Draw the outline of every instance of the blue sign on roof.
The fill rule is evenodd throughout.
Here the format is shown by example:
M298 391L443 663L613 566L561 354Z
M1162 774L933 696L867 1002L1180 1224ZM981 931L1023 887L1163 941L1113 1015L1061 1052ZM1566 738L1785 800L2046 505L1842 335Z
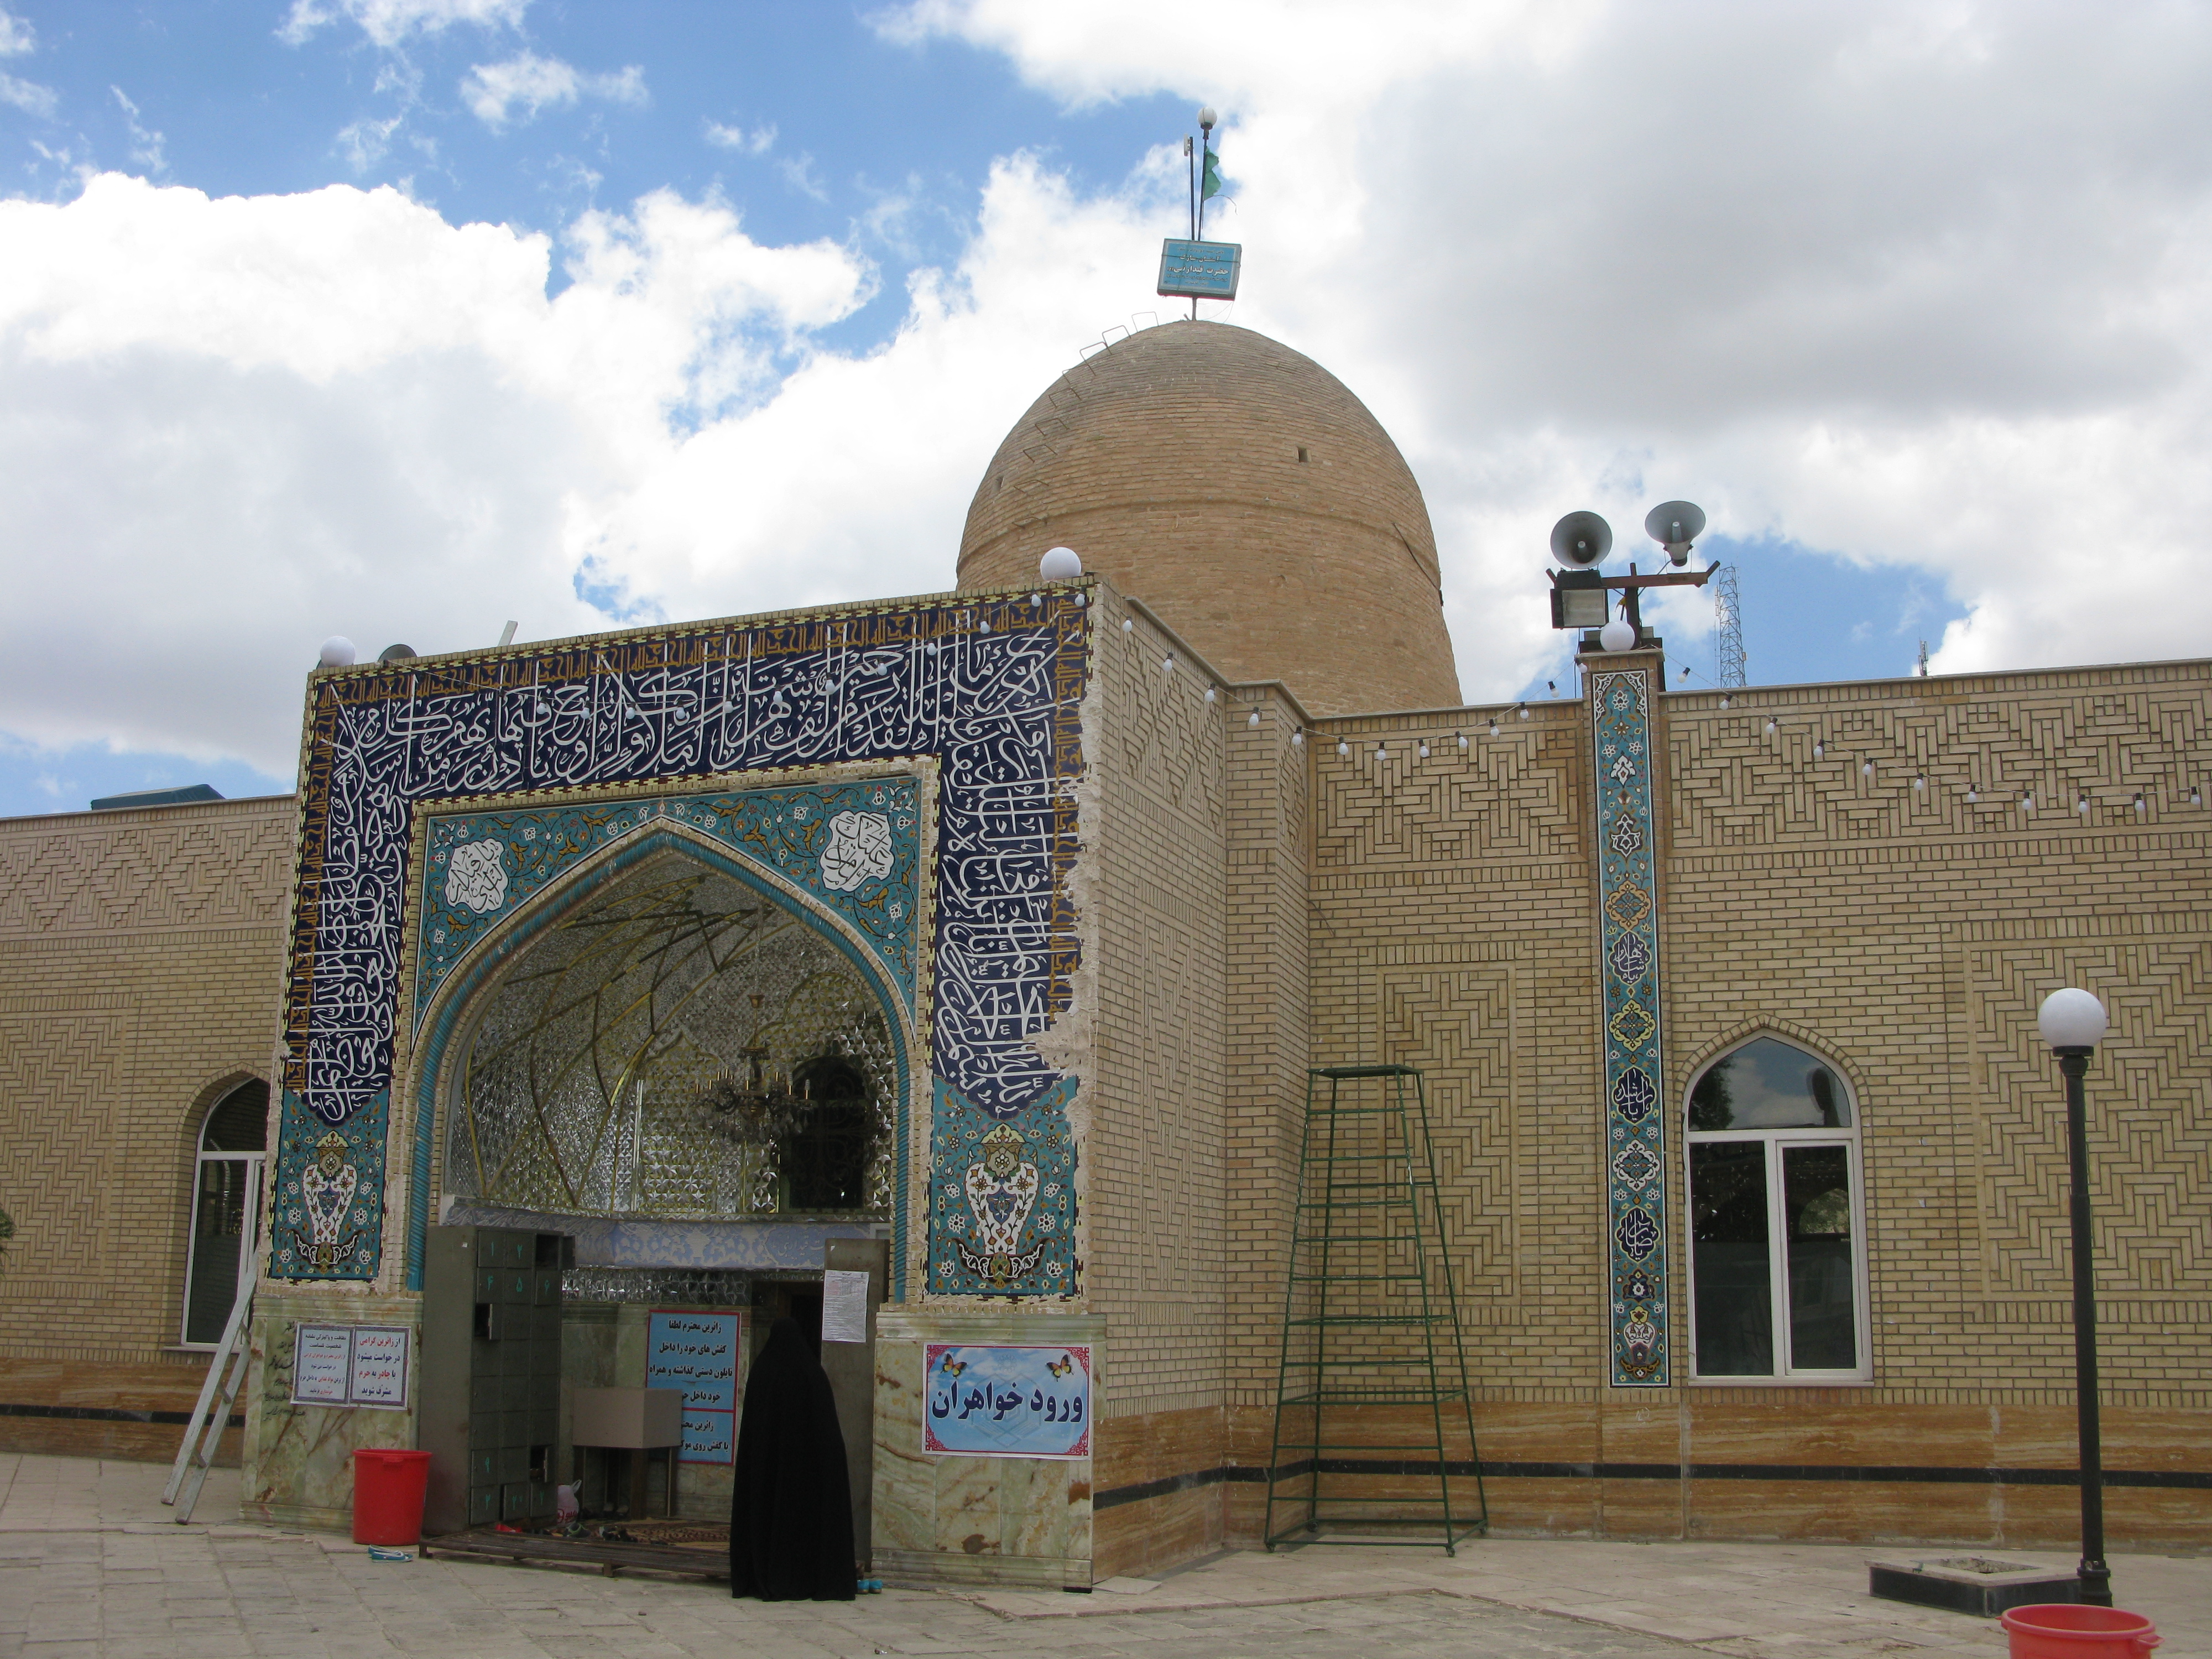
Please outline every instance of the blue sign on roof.
M1163 296L1235 300L1241 270L1241 245L1170 239L1164 240L1158 291Z

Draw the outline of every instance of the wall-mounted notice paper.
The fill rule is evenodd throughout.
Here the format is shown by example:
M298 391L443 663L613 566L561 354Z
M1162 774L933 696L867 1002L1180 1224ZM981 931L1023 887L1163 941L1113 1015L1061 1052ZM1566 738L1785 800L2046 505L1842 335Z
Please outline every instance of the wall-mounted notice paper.
M301 1324L295 1328L292 1404L404 1410L407 1407L410 1329L402 1327L320 1325Z
M687 1310L659 1310L649 1314L646 1386L653 1389L678 1389L684 1393L684 1440L679 1456L686 1462L727 1465L733 1462L734 1425L740 1374L744 1316L737 1312L706 1312Z
M349 1388L350 1402L357 1406L403 1409L407 1406L408 1362L410 1332L405 1328L358 1326L355 1327Z
M291 1402L300 1404L343 1406L349 1404L348 1392L350 1368L352 1333L349 1327L301 1324L295 1328L295 1346Z
M843 1343L863 1343L868 1340L869 1278L867 1272L829 1269L824 1272L821 1340Z

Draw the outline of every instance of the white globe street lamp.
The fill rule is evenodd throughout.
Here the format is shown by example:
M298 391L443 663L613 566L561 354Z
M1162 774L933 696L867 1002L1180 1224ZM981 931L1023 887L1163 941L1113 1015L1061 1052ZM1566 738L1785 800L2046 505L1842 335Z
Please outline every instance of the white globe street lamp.
M2090 1056L2108 1027L2102 1002L2086 990L2069 988L2055 991L2042 1002L2038 1018L2039 1031L2058 1058L2066 1088L2076 1378L2078 1455L2082 1543L2078 1573L2081 1603L2111 1607L2110 1570L2105 1559L2091 1209L2088 1182L2084 1079Z

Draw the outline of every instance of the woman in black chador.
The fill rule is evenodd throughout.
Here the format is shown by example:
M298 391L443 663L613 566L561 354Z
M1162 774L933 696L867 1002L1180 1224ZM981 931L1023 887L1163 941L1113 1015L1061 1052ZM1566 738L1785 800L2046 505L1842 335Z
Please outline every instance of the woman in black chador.
M732 1594L771 1601L855 1599L854 1539L845 1449L830 1382L796 1322L777 1319L747 1381L737 1451L730 1538Z

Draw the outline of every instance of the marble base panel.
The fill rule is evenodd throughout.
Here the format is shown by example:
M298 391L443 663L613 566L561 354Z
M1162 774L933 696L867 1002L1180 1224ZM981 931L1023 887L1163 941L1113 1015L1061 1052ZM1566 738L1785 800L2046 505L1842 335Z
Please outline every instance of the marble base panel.
M246 1519L292 1527L349 1530L353 1506L353 1450L414 1447L418 1377L410 1378L409 1410L298 1407L290 1403L294 1329L299 1322L404 1325L419 1334L421 1298L414 1295L374 1296L321 1290L282 1291L265 1285L257 1296L251 1335L251 1364L246 1384L241 1514ZM412 1345L419 1362L419 1340Z
M2078 1539L2078 1493L2070 1484L1990 1478L1991 1470L2066 1471L2075 1455L2072 1408L1870 1401L1859 1390L1677 1389L1630 1395L1596 1389L1585 1401L1479 1401L1476 1419L1492 1533L1504 1536L1578 1536L2065 1548ZM2106 1468L2191 1484L2106 1487L2106 1535L2114 1547L2201 1547L2212 1533L2212 1413L2106 1407ZM1224 1544L1248 1548L1261 1540L1267 1485L1233 1477L1267 1463L1273 1408L1246 1405L1224 1412L1230 1477L1220 1486ZM1348 1422L1330 1430L1332 1441L1390 1440L1401 1427L1378 1416L1371 1428ZM1381 1480L1364 1490L1393 1490Z
M0 1452L161 1462L173 1459L205 1376L206 1355L179 1355L173 1363L126 1364L0 1358ZM216 1461L219 1467L239 1466L243 1434L234 1427L222 1435Z
M924 1450L926 1346L929 1343L1092 1345L1094 1415L1100 1412L1109 1386L1102 1318L989 1310L934 1310L885 1304L877 1315L872 1557L884 1576L908 1581L1013 1585L1090 1585L1093 1577L1092 1458L1059 1460L930 1455Z
M1222 1547L1227 1497L1224 1468L1234 1460L1228 1443L1227 1413L1217 1406L1104 1419L1098 1428L1093 1523L1095 1566L1098 1578L1146 1575L1213 1552Z

